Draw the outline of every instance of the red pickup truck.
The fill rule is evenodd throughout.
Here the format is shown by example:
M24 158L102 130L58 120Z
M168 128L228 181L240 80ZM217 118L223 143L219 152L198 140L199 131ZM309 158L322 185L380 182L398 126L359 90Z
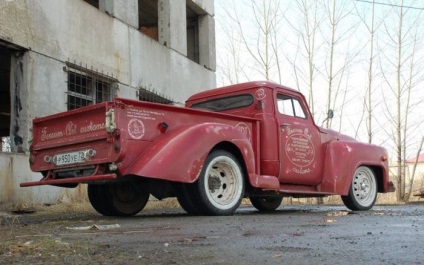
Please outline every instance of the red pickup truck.
M101 214L111 216L133 216L143 209L151 195L159 199L175 196L184 210L190 214L199 215L228 215L234 213L244 197L248 197L254 207L260 211L273 211L280 205L284 196L301 197L321 197L331 195L340 195L345 205L352 210L368 210L375 204L377 193L383 193L393 190L388 176L387 151L381 147L356 141L352 138L316 125L303 95L292 89L271 82L249 82L206 91L191 96L182 107L117 98L110 102L105 102L33 120L33 139L29 161L32 170L43 174L41 181L22 183L22 187L38 185L54 185L64 187L75 187L80 183L87 183L89 200L95 210Z

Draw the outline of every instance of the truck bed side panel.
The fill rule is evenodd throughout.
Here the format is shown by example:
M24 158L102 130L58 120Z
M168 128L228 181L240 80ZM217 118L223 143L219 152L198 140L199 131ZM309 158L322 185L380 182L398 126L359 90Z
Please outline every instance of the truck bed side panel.
M225 142L233 144L238 147L245 159L247 169L249 173L255 173L255 165L253 149L248 139L246 139L242 133L234 127L219 123L202 123L196 125L182 126L159 137L148 147L146 151L139 155L135 162L123 171L123 175L132 175L145 176L173 181L186 182L194 182L199 175L208 154L216 144Z
M196 180L202 168L207 155L216 144L227 142L236 146L242 154L250 177L254 178L259 172L258 162L259 138L259 123L257 119L247 118L237 116L160 104L122 99L116 99L122 103L121 108L115 110L117 127L124 131L121 137L126 139L125 159L120 163L119 169L120 175L132 175L184 182L192 182Z

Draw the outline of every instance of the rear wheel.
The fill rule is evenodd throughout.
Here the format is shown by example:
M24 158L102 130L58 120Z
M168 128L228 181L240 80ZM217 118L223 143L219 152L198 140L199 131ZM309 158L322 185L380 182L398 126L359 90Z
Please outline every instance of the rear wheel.
M124 182L118 182L99 185L93 184L88 184L88 194L89 200L94 209L102 215L111 216L131 216L136 214L144 208L149 198L149 193L140 188L138 181L126 181Z
M258 210L267 212L276 210L281 204L283 197L281 196L262 196L258 197L250 197L250 200L253 206Z
M181 183L178 188L177 193L177 199L180 205L188 214L195 215L201 215L202 213L201 209L199 207L192 199L189 195L188 186L193 185L191 184Z
M238 161L233 154L223 150L215 150L208 155L203 168L197 181L192 184L187 184L186 197L191 205L188 212L192 211L194 214L215 215L228 215L233 214L240 204L244 193L244 182L243 171ZM186 204L183 208L188 206Z
M109 206L109 202L107 200L108 196L106 191L107 191L106 185L100 185L88 184L87 191L89 200L93 208L99 213L106 216L111 216L115 215L113 209Z
M352 182L347 196L341 196L342 200L347 208L351 210L358 211L368 210L372 208L375 203L377 196L377 183L374 172L368 167L364 166L361 166L357 168L352 179Z

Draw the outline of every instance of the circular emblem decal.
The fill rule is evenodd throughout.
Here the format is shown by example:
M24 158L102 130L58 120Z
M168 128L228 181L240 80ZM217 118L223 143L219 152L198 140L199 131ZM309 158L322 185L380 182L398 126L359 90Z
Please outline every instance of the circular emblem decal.
M142 138L144 135L145 131L145 127L142 121L138 119L131 119L128 124L128 132L130 136L134 139L138 140Z
M251 140L251 132L249 126L246 124L241 122L236 125L236 129L240 131L248 140Z
M258 89L255 93L255 98L258 100L262 100L266 97L265 90L262 88Z

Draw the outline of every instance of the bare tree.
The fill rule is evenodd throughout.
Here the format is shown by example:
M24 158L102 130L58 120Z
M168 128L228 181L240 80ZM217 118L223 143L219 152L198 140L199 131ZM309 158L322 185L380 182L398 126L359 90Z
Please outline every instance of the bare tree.
M373 119L375 102L373 101L377 99L373 97L374 91L373 87L375 78L374 69L374 63L376 58L375 53L375 40L376 32L382 22L377 22L376 26L375 7L376 5L374 0L372 0L371 4L371 8L369 22L367 22L366 17L367 12L358 9L357 5L355 4L356 12L366 28L368 32L369 36L368 66L367 75L367 82L365 95L364 100L364 106L366 110L366 126L368 142L372 143L374 131L373 128Z
M265 0L257 1L251 0L247 3L236 5L234 1L226 3L227 8L224 8L225 15L233 24L237 31L236 35L228 36L234 44L229 46L232 50L229 54L243 53L241 57L248 57L251 70L265 79L270 80L274 79L274 73L277 73L278 79L281 82L281 61L279 55L280 48L279 37L279 28L284 14L279 1L273 1ZM244 19L243 14L238 13L240 9L246 10L247 9L251 12L252 16L248 22ZM251 27L246 27L247 22ZM235 8L238 7L243 6L243 8ZM244 76L248 78L248 74ZM241 47L244 49L241 51Z
M291 21L291 19L287 17L286 21L297 36L297 41L295 44L295 53L293 59L288 59L292 66L298 90L303 86L307 87L307 96L308 102L312 115L315 115L315 108L314 85L317 73L316 68L317 60L316 56L320 49L320 45L317 41L320 26L324 17L319 13L319 1L297 0L295 3L295 11L297 19L296 21Z
M224 39L219 41L220 48L222 52L218 56L221 63L217 66L221 80L221 85L226 85L238 83L244 79L248 80L248 76L245 69L245 64L240 51L241 45L238 40L238 36L237 32L231 24L222 24L220 29L223 34Z
M405 157L416 151L417 131L424 129L424 119L420 118L418 109L423 105L416 93L420 93L419 86L424 83L423 48L423 30L419 27L423 20L421 11L403 6L403 2L388 0L389 4L382 5L380 1L375 0L367 1L305 0L285 1L263 0L235 1L221 0L222 5L227 6L220 12L226 18L221 32L224 36L222 51L219 55L218 70L223 81L233 83L259 77L269 80L288 80L300 91L305 94L313 116L317 121L324 112L317 112L317 109L332 108L336 110L336 115L340 114L341 119L327 124L327 127L336 127L340 130L355 130L357 138L366 137L368 141L385 146L391 154L396 154L397 187L399 199L407 199L405 189ZM353 16L352 8L361 5L363 9ZM357 26L366 30L357 30Z
M390 134L394 136L393 140L394 142L396 155L397 181L398 191L397 196L400 201L408 199L405 192L405 181L406 177L405 168L405 164L408 145L408 138L410 126L409 115L417 103L411 102L411 97L416 87L416 80L421 78L423 69L418 69L418 61L422 61L417 50L422 40L421 31L419 26L421 21L421 12L417 12L413 13L408 9L403 6L403 0L399 5L395 6L394 12L398 17L391 16L391 20L397 19L396 27L391 27L390 22L386 20L384 23L386 33L389 38L388 46L394 49L387 49L382 53L385 57L387 64L381 65L381 71L384 77L386 84L394 100L394 108L389 102L388 95L383 94L385 99L386 109L393 128ZM392 69L391 74L387 69ZM394 81L389 77L394 76ZM393 50L395 53L388 53Z

